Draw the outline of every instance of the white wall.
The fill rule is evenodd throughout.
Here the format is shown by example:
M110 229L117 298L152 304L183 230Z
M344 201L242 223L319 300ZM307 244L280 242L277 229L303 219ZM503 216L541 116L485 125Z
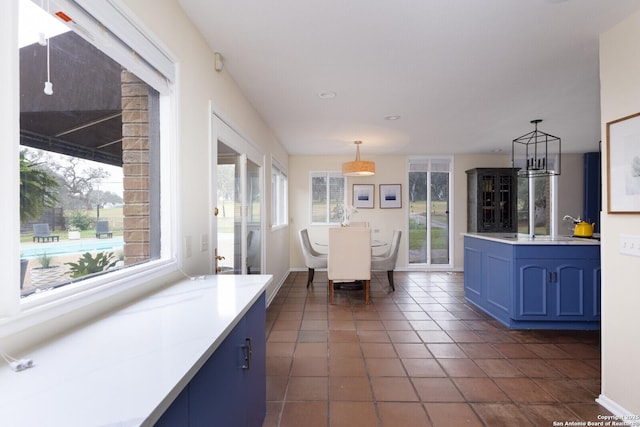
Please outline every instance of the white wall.
M404 231L397 265L398 269L408 269L408 252L406 244L407 228L407 168L408 156L375 156L367 155L365 159L376 162L376 173L373 177L363 178L348 178L348 196L351 201L352 183L376 184L375 209L362 209L351 219L369 221L374 232L374 238L390 241L393 230L398 228ZM329 156L291 156L290 161L290 264L292 269L304 269L305 267L298 238L298 229L308 228L312 241L326 241L327 226L309 226L309 175L310 171L331 170L339 171L343 162L352 160L352 157ZM452 174L453 184L453 197L451 204L453 235L453 269L462 270L464 265L462 233L467 230L467 181L466 170L478 167L511 167L511 158L510 154L472 155L454 155ZM558 180L558 222L567 213L577 216L582 216L582 191L583 171L582 154L563 154L562 174ZM379 209L378 192L379 184L398 184L402 184L403 196L402 209Z
M606 204L608 191L607 184L607 163L605 146L606 136L606 123L636 113L640 111L640 13L636 13L600 37L600 63L603 158L603 197L604 203L602 217L602 391L601 402L619 411L640 414L640 360L638 356L640 352L640 311L637 306L640 298L640 259L619 254L619 241L621 233L640 235L640 214L608 214Z
M566 215L570 215L574 217L583 217L583 204L584 196L583 192L584 184L584 154L562 154L562 169L561 174L558 178L557 220L558 224L558 234L563 235L570 235L573 231L573 224L569 221L563 221L562 218Z
M288 250L288 232L286 228L272 232L269 227L271 192L270 186L271 158L272 152L285 167L288 161L288 155L271 130L248 101L225 68L221 73L214 70L214 53L188 19L176 0L154 2L151 10L147 0L124 0L125 4L176 58L179 64L179 85L177 89L179 96L179 155L180 159L179 186L180 190L179 211L181 230L180 241L184 242L184 237L190 236L193 243L192 257L184 260L184 271L193 274L210 273L213 255L210 251L200 252L199 247L200 237L209 232L209 222L211 215L209 179L210 147L210 101L216 112L221 113L240 134L265 154L265 180L263 200L267 217L265 243L266 255L264 272L274 275L274 283L267 293L268 300L276 287L284 278L289 269Z
M405 242L407 234L407 191L406 187L407 167L407 158L403 156L377 156L365 155L363 159L376 162L376 174L371 177L347 177L347 196L349 205L352 205L352 192L353 184L375 184L374 209L360 209L351 217L351 221L368 221L372 230L373 238L389 242L394 229L399 229L403 231L402 241ZM353 156L290 156L289 192L290 210L290 266L294 269L305 269L298 236L298 231L303 228L307 228L312 242L317 241L324 242L328 241L327 226L310 225L310 204L309 197L310 171L341 171L342 163L353 160ZM401 184L403 193L401 209L379 209L379 184ZM405 246L400 251L398 257L398 266L407 266L408 252Z

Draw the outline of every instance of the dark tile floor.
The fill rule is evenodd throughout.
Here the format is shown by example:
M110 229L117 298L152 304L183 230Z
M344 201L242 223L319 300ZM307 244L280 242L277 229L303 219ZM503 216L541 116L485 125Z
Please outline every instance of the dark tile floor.
M318 271L312 288L306 289L307 272L293 272L267 310L267 414L264 427L365 426L553 426L555 421L597 421L597 414L610 414L594 401L600 391L600 332L574 331L515 331L507 329L466 302L464 297L463 273L395 272L396 291L391 293L384 273L376 273L372 280L372 303L364 305L364 291L336 291L334 305L328 305L326 274Z

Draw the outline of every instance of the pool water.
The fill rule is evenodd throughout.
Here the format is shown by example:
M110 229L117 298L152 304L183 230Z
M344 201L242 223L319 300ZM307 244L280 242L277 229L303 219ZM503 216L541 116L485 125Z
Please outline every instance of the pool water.
M58 242L32 243L22 243L20 249L20 257L24 259L36 258L41 256L46 253L49 256L89 252L100 251L111 251L116 252L123 249L124 243L122 237L114 237L109 239L91 239L69 240L62 240Z

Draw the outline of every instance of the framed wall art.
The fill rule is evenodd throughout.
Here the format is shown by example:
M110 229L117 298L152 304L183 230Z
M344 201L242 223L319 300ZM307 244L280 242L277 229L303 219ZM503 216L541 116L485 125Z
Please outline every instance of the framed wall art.
M640 112L632 115L607 123L607 175L608 213L640 213Z
M380 209L389 208L402 208L401 195L401 184L379 184L380 198Z
M360 208L374 208L374 184L353 184L353 207L357 209Z

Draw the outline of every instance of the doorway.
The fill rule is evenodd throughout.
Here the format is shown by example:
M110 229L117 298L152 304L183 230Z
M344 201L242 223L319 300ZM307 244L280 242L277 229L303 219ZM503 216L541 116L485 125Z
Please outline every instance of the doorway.
M451 263L450 193L451 189L450 180L450 159L411 159L409 166L409 218L407 243L409 247L409 265L425 265L449 267Z
M262 168L259 156L249 153L252 149L240 136L218 119L215 124L217 137L214 143L216 163L214 170L214 209L213 224L214 248L213 270L218 274L259 274L263 273L262 202Z

